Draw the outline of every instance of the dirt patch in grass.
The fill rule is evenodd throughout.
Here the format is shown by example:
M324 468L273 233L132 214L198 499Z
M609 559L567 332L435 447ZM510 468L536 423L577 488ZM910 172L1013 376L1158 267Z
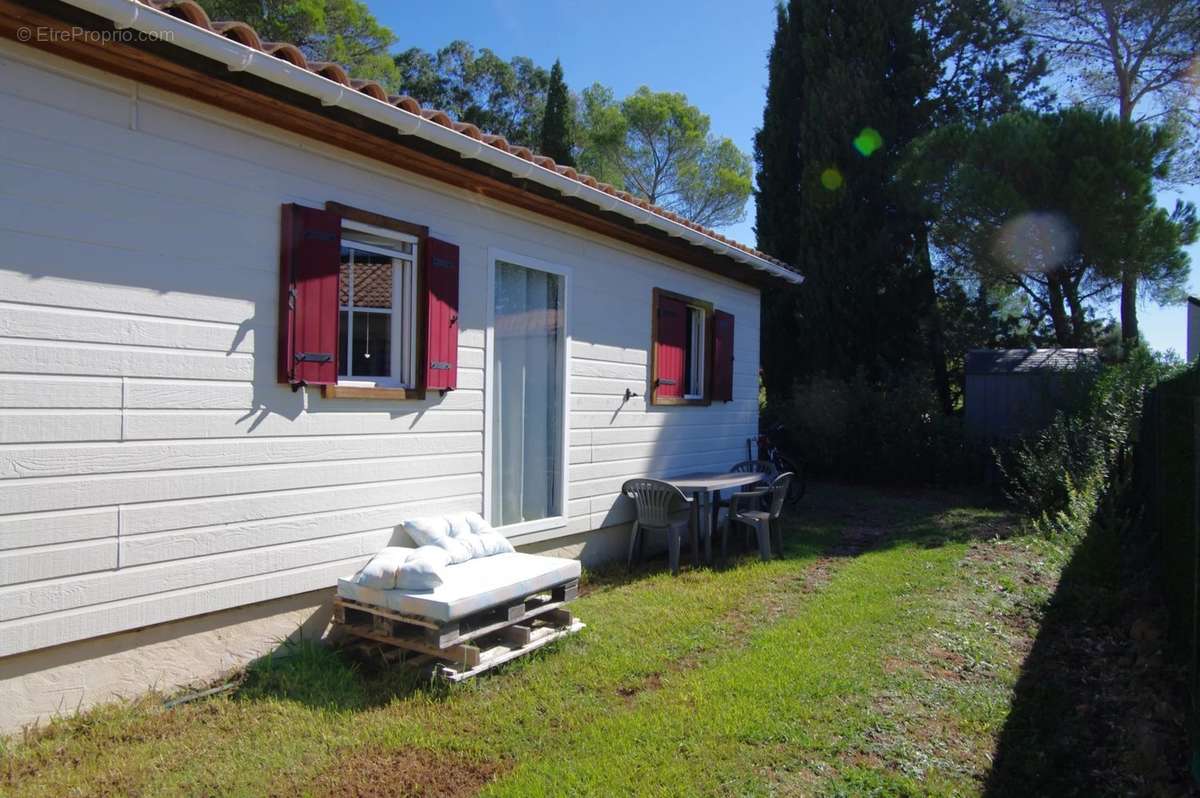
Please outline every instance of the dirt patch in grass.
M363 749L342 756L300 793L343 798L354 796L378 798L468 798L475 795L507 769L503 762L473 760L447 752L438 752L422 749L397 750ZM296 794L289 790L286 794Z

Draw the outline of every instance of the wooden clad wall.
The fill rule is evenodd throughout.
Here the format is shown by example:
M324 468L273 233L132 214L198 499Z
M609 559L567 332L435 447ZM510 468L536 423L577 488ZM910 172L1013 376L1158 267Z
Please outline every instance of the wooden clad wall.
M725 467L740 459L757 426L758 292L639 250L72 64L6 41L0 43L0 537L0 656L329 586L399 536L395 525L406 516L482 508L486 290L489 246L559 264L571 269L569 526L536 537L578 533L628 520L618 489L628 476ZM294 393L275 379L275 344L280 204L291 201L321 207L329 199L430 226L430 233L462 249L458 389L417 403L324 398L316 391ZM655 286L710 300L736 317L733 401L708 407L646 408L651 289ZM626 387L640 396L623 404Z

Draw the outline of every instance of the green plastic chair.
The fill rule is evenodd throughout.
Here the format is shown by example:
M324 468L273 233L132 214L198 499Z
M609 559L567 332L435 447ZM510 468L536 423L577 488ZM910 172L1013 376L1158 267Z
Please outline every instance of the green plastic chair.
M792 472L786 472L774 478L769 488L736 493L731 497L727 524L737 523L756 533L761 560L767 561L771 559L773 545L779 556L782 556L782 533L781 526L778 522L787 494L788 486L794 476Z
M662 531L667 533L670 569L673 575L678 575L682 538L689 530L693 501L674 485L660 480L638 478L626 481L622 487L622 493L635 502L637 517L632 527L626 567L632 567L635 548L640 554L644 543L645 533L649 531ZM693 559L698 563L699 551L698 542L693 534L692 539Z

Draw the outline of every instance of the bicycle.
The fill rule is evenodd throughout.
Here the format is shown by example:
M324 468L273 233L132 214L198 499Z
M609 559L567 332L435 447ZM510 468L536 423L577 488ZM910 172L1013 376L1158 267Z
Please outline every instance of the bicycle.
M792 472L794 476L789 485L785 502L790 508L795 508L806 493L806 486L805 470L803 461L792 455L784 453L776 442L772 440L772 434L777 439L784 438L787 432L782 426L777 424L757 436L755 440L758 452L758 459L772 463L778 473ZM750 439L746 443L749 450Z

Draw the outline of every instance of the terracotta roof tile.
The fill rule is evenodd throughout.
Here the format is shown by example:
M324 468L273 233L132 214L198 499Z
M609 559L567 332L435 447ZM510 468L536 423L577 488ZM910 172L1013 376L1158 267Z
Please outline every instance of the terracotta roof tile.
M375 81L371 80L352 79L350 83L354 89L371 97L386 103L388 102L388 94L382 85Z
M310 62L308 68L312 71L321 76L345 86L351 86L351 78L344 68L338 64L330 62Z
M420 115L421 113L421 106L419 102L410 96L404 95L400 95L390 99L391 104L410 113Z
M390 96L377 81L353 79L341 65L325 62L309 62L300 49L291 43L264 42L250 25L237 21L211 21L201 6L192 0L137 0L143 4L252 48L289 62L322 77L352 88L374 98L480 141L489 146L509 153L589 187L606 193L665 219L682 225L753 256L790 270L790 266L777 259L662 208L569 167L556 164L551 158L535 154L525 147L511 145L504 137L480 131L475 125L457 122L442 110L423 108L417 99L404 95Z
M262 43L256 31L250 26L243 22L231 21L233 22L217 22L211 23L212 28L217 32L242 44L257 50L262 50Z
M287 61L298 67L308 69L307 60L302 51L294 45L289 43L263 42L263 51L273 56L282 60Z

